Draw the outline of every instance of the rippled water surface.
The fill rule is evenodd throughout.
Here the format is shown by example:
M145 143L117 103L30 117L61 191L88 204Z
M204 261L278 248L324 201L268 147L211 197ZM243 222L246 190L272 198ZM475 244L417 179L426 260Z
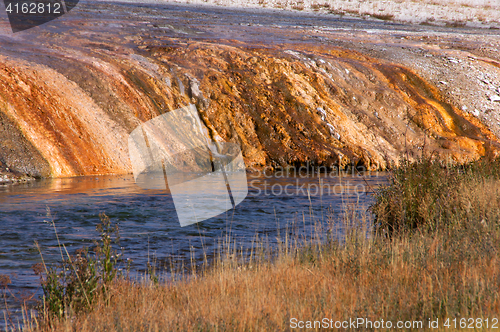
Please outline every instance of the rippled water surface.
M0 274L9 275L12 281L9 288L14 295L20 296L35 293L34 299L41 295L38 278L32 271L32 265L42 261L33 241L40 243L46 263L56 263L60 257L54 230L47 221L47 208L51 211L61 242L72 252L79 248L92 245L92 241L99 238L95 228L100 222L99 214L104 213L115 223L119 223L121 241L125 257L132 259L132 271L140 273L146 269L148 256L156 258L159 263L175 260L189 260L192 253L199 261L205 252L209 257L214 253L221 238L229 233L244 248L249 248L256 235L266 236L274 242L279 230L282 237L292 223L301 231L308 231L313 223L337 219L345 204L356 203L361 207L367 207L373 200L371 193L376 186L387 179L383 173L366 174L362 177L357 175L328 176L324 173L320 175L287 177L279 176L248 177L249 193L246 199L234 209L214 218L186 227L180 228L170 192L166 191L140 189L135 183L132 176L91 177L43 180L23 185L0 187ZM13 315L18 311L19 303L10 296L8 304Z

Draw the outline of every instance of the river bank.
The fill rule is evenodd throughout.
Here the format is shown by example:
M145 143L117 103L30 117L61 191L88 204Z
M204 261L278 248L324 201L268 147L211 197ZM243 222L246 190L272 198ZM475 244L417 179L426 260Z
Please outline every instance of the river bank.
M500 67L498 30L463 27L417 25L309 14L187 5L84 2L59 19L24 32L12 34L6 22L0 26L0 89L5 92L0 97L0 137L9 145L0 145L0 161L13 171L36 177L63 177L89 175L126 174L131 172L128 150L128 135L142 123L168 111L194 103L210 140L231 142L240 145L246 167L298 167L305 165L345 167L350 164L369 170L381 170L397 166L403 154L411 160L419 157L423 148L434 150L436 158L457 163L497 154L500 149Z
M20 183L24 183L35 180L34 178L25 174L13 173L8 167L4 167L0 162L0 185L16 184Z
M500 230L498 222L500 207L499 162L492 164L475 164L462 168L445 168L436 164L418 164L402 169L379 195L374 210L378 219L374 233L368 227L373 220L369 214L348 206L340 217L345 233L341 240L331 237L329 241L319 241L313 236L306 239L287 233L281 235L278 248L270 251L264 239L256 240L252 249L241 251L226 242L213 264L186 272L182 271L165 281L157 282L149 270L142 281L119 281L111 286L109 296L98 299L91 312L65 316L61 321L51 320L51 328L42 327L40 319L29 322L30 330L70 330L93 331L97 328L108 330L231 331L264 330L287 331L300 326L314 328L342 328L344 322L355 322L354 328L390 330L397 327L413 330L434 328L438 330L457 329L466 326L488 331L499 328ZM400 217L398 205L382 204L392 199L391 190L398 190L401 179L406 186L401 194L408 218ZM315 234L330 234L336 222L315 228ZM439 209L432 209L424 202L434 202L439 197L448 197ZM413 187L412 180L430 180L438 186ZM424 208L411 210L413 203L423 203ZM459 191L447 192L435 188L443 189L461 187ZM385 220L389 220L401 226L389 228ZM441 177L444 173L451 174L452 180ZM414 218L425 222L413 224ZM428 194L416 197L417 192ZM429 170L422 174L422 168Z
M0 312L0 327L3 331L5 323L14 324L22 319L21 309L26 296L30 305L43 295L39 278L31 267L42 262L33 241L38 242L47 265L56 266L61 257L53 227L47 222L53 219L60 239L72 256L81 247L93 248L100 235L95 229L100 222L99 213L104 212L120 229L120 245L116 249L123 248L123 254L128 260L131 276L141 276L146 272L148 262L156 261L159 270L174 261L181 262L188 268L193 258L197 266L202 266L205 257L211 258L216 257L219 243L227 235L231 236L239 248L250 249L256 235L269 238L271 246L276 246L278 234L285 234L292 228L299 234L310 234L319 218L326 223L326 213L329 209L335 216L341 212L343 203L358 202L363 207L373 203L372 192L379 184L387 182L387 173L333 173L285 175L270 173L248 175L249 196L234 209L198 224L180 228L171 193L167 190L146 190L136 185L132 175L114 176L104 176L38 179L29 183L0 186L0 223L3 227L0 233L0 275L8 276L10 280L3 298L4 305ZM48 207L52 217L46 216ZM6 313L7 322L1 321Z

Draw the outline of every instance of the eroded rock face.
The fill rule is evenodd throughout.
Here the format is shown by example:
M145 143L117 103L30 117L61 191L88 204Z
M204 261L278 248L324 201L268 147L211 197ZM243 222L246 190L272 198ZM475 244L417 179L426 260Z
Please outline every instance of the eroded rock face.
M127 43L121 37L95 38L90 32L68 40L41 42L31 50L15 54L8 49L0 52L0 163L15 172L43 177L127 173L131 171L128 157L127 140L129 133L140 124L168 111L194 102L211 138L240 144L246 164L251 167L300 165L333 166L352 164L373 169L384 169L398 164L401 157L418 158L424 152L437 158L461 162L488 154L496 154L500 146L492 124L461 109L430 80L409 65L365 52L361 49L333 46L326 43L280 43L263 45L249 42L186 37L182 38L166 35L156 38L135 38ZM27 41L14 40L10 50L26 47ZM79 20L69 22L77 27Z
M383 169L396 164L405 150L411 158L419 156L424 148L443 158L451 158L458 161L476 158L492 149L489 142L496 142L496 137L481 122L444 101L438 90L411 70L400 65L368 57L353 51L338 49L323 50L310 46L305 50L247 48L194 42L188 47L148 47L152 57L167 64L176 63L178 77L184 77L186 86L192 85L192 77L197 77L201 93L191 94L191 100L203 110L205 122L215 137L240 142L250 165L262 165L270 162L284 166L310 162L316 165L329 165L348 162L374 169ZM189 59L188 63L178 59Z

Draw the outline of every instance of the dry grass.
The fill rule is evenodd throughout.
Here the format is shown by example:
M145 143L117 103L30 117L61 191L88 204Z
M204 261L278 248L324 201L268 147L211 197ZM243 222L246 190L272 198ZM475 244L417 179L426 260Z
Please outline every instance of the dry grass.
M376 240L350 241L344 246L334 245L305 249L299 253L280 256L275 263L261 262L250 265L227 265L218 267L201 276L196 276L177 282L158 285L136 282L119 282L113 289L114 295L108 307L103 300L92 313L57 323L52 330L57 331L221 331L282 331L290 329L290 319L319 320L325 317L340 320L362 317L375 321L380 319L396 321L406 320L427 322L428 318L461 317L497 318L500 311L500 274L498 257L500 238L499 230L481 229L471 231L436 234L432 236L418 235L411 238L398 238L392 242Z
M337 320L361 317L374 321L422 321L426 323L429 319L452 317L495 318L500 310L500 283L499 256L500 232L494 227L475 225L466 231L452 230L431 235L417 234L411 237L396 237L392 242L379 238L367 239L352 234L345 244L313 245L295 252L283 253L272 263L266 260L255 260L249 264L241 264L227 260L202 274L186 276L177 281L156 285L150 282L118 282L112 289L113 296L108 306L103 298L92 312L53 323L53 327L39 329L47 331L230 331L284 331L290 329L290 319L295 318L302 320L320 320L326 317Z
M460 229L466 229L472 225L479 223L489 223L500 224L500 159L491 161L481 160L464 165L442 165L437 162L426 160L411 164L405 164L392 173L391 184L380 191L372 210L376 215L380 230L386 233L403 232L419 229L425 231L432 231L449 227L456 227Z
M488 169L488 164L475 164L461 170L449 184L461 190L440 197L451 197L449 211L439 210L429 213L426 220L439 217L436 211L452 216L455 207L467 201L465 210L460 212L449 224L438 227L401 227L388 238L381 233L367 237L366 227L369 215L348 208L341 221L347 232L345 240L337 241L330 236L326 242L313 237L304 245L299 236L285 237L277 249L270 250L264 241L258 242L252 252L246 254L246 262L241 261L242 253L226 249L224 258L219 257L213 265L195 273L178 274L168 281L157 284L147 280L134 282L122 280L112 286L110 303L102 298L91 312L50 322L43 327L35 328L40 322L34 320L27 324L26 330L54 331L289 331L292 317L304 321L321 320L325 318L341 321L359 318L375 321L421 321L425 328L430 320L440 319L440 331L446 318L469 318L498 319L500 311L500 223L498 217L500 198L497 163ZM401 173L413 182L420 167L430 167L417 164ZM442 179L440 183L426 192L422 199L431 199L433 194L439 194L438 187L446 182ZM440 177L433 165L426 175L435 181ZM335 229L324 230L318 227L315 234L335 234ZM409 184L405 188L415 194L418 184L415 180L416 188ZM391 194L391 190L384 190L379 195ZM423 207L430 209L434 206L424 202ZM463 217L468 218L465 222L454 222ZM421 178L421 183L431 185Z

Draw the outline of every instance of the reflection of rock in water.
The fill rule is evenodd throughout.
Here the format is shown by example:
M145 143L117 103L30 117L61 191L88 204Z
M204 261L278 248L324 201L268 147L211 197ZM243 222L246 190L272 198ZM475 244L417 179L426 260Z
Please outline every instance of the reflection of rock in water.
M196 104L207 135L214 141L225 141L240 144L247 167L312 164L316 166L354 163L379 170L395 163L402 154L414 158L420 156L423 148L437 157L462 161L495 152L498 148L498 139L491 131L494 112L482 119L490 125L490 130L477 118L458 107L450 95L443 96L440 90L412 68L345 49L297 43L290 46L258 46L237 42L200 41L165 37L160 41L137 41L139 49L115 44L112 39L104 44L91 44L87 37L80 37L76 43L62 43L53 49L46 47L36 56L0 55L0 162L16 171L41 176L65 176L132 172L128 157L127 136L137 126L163 113L192 103ZM94 53L94 47L106 51Z
M211 218L232 208L246 197L248 193L246 171L243 158L238 144L234 143L220 142L214 143L206 136L206 129L202 124L195 106L190 105L160 115L140 125L129 135L128 142L130 159L136 184L146 189L159 189L170 190L181 226L185 226Z

